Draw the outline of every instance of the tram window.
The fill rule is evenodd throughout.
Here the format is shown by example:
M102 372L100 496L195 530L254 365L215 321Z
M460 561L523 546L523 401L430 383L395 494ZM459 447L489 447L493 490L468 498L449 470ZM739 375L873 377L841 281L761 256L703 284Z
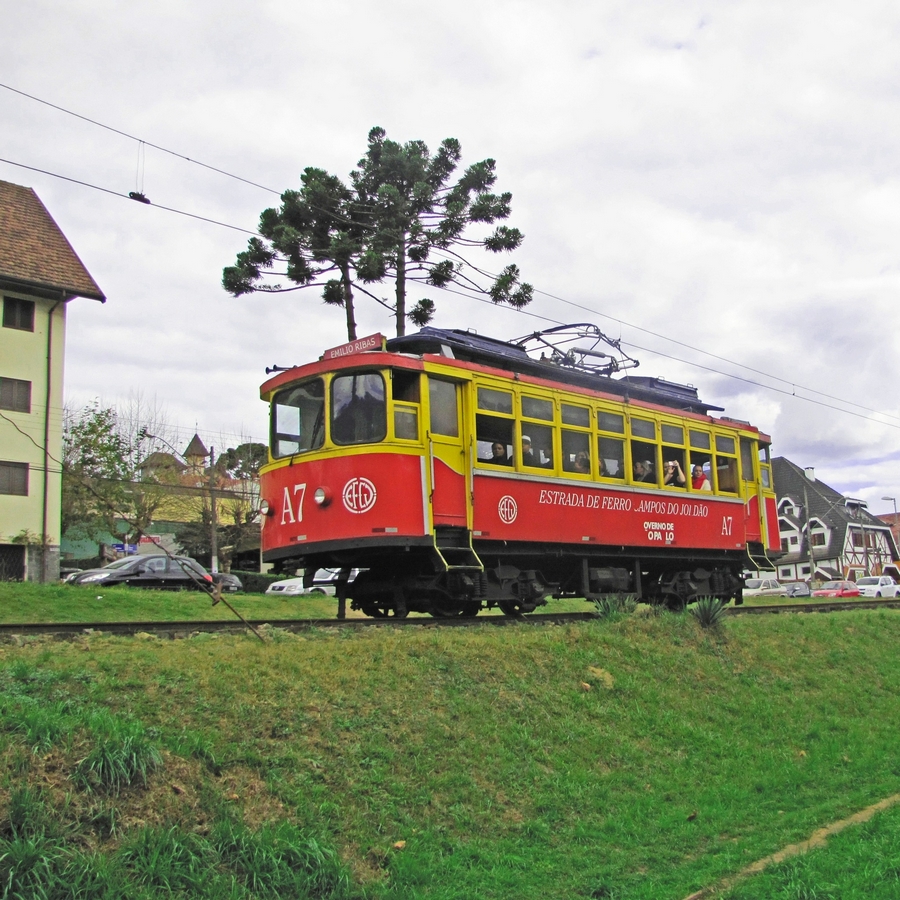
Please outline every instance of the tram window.
M636 482L658 484L656 459L657 445L638 441L631 441L632 470L632 480Z
M386 412L384 380L380 373L369 372L335 377L332 382L332 440L338 444L356 444L382 441L386 435Z
M414 403L420 402L420 378L418 372L411 372L404 370L397 369L392 371L391 383L393 400Z
M691 447L703 450L711 450L711 445L710 437L709 433L698 431L692 429L689 431L690 443Z
M529 418L553 421L553 405L552 401L534 397L522 396L521 401L522 415Z
M459 421L457 397L457 388L454 383L433 378L429 378L430 421L432 434L454 437L459 437Z
M701 492L712 492L712 478L711 457L709 454L692 451L690 455L691 471L689 474L691 481L692 489ZM702 471L702 475L698 476L694 476L693 472L696 467L700 467Z
M512 465L513 455L513 420L478 413L476 417L476 452L479 463L507 466ZM497 452L494 452L494 445L498 445ZM498 452L502 446L503 453Z
M522 423L522 450L520 457L523 466L542 468L553 468L553 429L548 426L538 425L530 423ZM527 453L526 440L530 446L531 454Z
M720 492L733 493L737 493L737 459L733 457L728 457L716 455L716 489Z
M740 449L742 476L745 481L754 481L753 452L753 443L749 438L740 437Z
M760 471L760 479L763 487L769 489L771 488L770 472L767 466L761 466Z
M598 440L598 453L600 465L600 476L624 480L625 476L624 451L624 441L617 439L600 436Z
M720 435L716 435L715 438L716 452L732 455L735 455L735 443L734 438Z
M624 417L619 414L611 413L600 410L598 412L598 427L600 430L619 434L624 434Z
M689 474L685 466L685 455L682 449L663 446L662 451L663 462L662 481L664 486L682 489L686 489ZM678 479L684 478L683 482Z
M483 387L478 387L478 405L479 409L503 413L512 414L512 394L508 392L491 389Z
M418 440L418 415L416 409L404 408L395 408L394 413L394 430L396 439L409 440Z
M272 403L272 451L274 457L282 457L321 447L324 439L324 385L322 379L316 379L299 386L286 389L276 394Z
M561 416L563 424L589 428L590 426L590 411L588 408L561 403Z
M655 422L637 418L631 418L631 432L633 436L650 439L655 439L656 433Z
M562 463L564 471L579 474L592 474L592 469L590 450L590 433L562 429Z
M760 463L767 464L769 463L769 444L760 444L758 447L758 458Z
M676 426L663 423L661 426L662 439L664 443L683 445L684 441L684 429L680 426Z

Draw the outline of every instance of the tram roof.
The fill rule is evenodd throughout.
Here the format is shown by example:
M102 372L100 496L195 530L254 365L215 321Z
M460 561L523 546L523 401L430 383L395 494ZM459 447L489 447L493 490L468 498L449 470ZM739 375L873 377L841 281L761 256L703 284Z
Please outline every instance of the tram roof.
M712 411L723 411L722 407L711 405L700 400L696 387L668 381L659 377L626 375L616 378L560 365L548 359L535 360L520 347L504 341L460 329L442 329L426 326L417 333L389 339L386 348L393 352L443 355L469 362L575 385L705 415Z

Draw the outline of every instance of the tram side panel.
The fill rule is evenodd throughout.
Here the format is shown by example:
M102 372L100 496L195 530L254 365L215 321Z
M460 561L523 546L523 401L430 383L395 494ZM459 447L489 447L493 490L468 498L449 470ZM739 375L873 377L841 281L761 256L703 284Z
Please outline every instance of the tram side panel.
M270 501L270 512L262 528L263 557L269 561L339 548L349 542L358 547L384 539L421 538L428 534L425 461L421 455L374 452L336 456L281 466L263 473L261 480L262 495ZM317 490L322 503L315 500Z
M746 548L744 528L744 503L738 499L702 497L696 494L652 493L583 485L572 486L481 475L475 475L475 493L474 538L494 541L558 543L592 548L604 545L673 550L689 555L692 550L736 551Z

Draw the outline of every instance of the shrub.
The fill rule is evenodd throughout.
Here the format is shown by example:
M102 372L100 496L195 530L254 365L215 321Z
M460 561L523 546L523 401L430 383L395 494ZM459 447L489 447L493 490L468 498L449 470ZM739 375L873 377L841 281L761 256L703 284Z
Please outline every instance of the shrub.
M604 618L617 614L628 613L634 612L636 605L636 599L634 594L613 593L615 594L609 594L593 600L597 616Z
M249 572L233 570L232 574L236 575L241 581L245 593L264 593L271 583L284 579L285 575L281 574L276 575L270 574L264 574L257 572Z
M700 597L695 604L690 607L690 612L697 620L702 628L718 627L725 615L725 609L724 605L720 599L713 597Z

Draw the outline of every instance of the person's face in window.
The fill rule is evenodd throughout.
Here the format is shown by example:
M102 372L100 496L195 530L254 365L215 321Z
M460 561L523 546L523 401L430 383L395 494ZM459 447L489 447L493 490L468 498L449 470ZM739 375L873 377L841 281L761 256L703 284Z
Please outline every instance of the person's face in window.
M506 449L504 444L498 442L492 443L492 456L495 458L505 458L506 454Z
M643 478L646 473L646 471L643 463L639 462L635 462L633 466L633 470L635 478Z
M703 474L701 466L694 466L692 472L692 477L697 478Z

